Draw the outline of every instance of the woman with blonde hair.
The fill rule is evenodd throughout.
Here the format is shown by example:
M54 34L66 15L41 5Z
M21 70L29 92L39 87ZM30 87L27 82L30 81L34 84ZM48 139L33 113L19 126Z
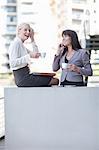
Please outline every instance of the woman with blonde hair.
M30 72L29 66L30 62L30 58L39 58L40 54L34 40L34 32L30 25L26 23L23 23L19 25L17 29L17 35L13 42L11 44L9 48L9 55L10 65L14 75L16 85L19 87L41 87L46 86L57 85L59 81L58 80L58 79L51 77L42 76L38 75L36 76L35 74L31 73ZM34 51L31 51L27 49L24 45L24 43L30 36L32 46L33 46Z

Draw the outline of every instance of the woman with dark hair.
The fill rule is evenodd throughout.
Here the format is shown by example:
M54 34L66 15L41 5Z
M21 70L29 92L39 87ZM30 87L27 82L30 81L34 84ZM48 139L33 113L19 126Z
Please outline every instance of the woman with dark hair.
M64 86L65 85L83 86L84 86L83 76L92 76L92 70L90 62L90 58L89 55L86 50L82 49L78 39L78 37L75 31L71 30L64 30L62 33L62 38L63 38L61 43L58 48L57 53L55 55L53 63L53 71L58 71L61 67L62 71L60 82L60 85Z

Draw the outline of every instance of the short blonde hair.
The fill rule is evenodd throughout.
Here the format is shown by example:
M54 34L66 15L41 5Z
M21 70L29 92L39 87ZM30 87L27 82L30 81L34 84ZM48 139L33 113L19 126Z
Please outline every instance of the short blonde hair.
M20 29L21 29L25 26L29 26L27 27L31 28L29 24L27 23L22 23L18 25L17 28L17 34L18 34Z

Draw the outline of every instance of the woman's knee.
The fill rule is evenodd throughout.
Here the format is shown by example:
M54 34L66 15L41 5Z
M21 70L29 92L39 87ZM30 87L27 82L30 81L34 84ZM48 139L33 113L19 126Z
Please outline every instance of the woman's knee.
M52 78L49 84L50 85L58 85L59 83L59 79L55 78Z

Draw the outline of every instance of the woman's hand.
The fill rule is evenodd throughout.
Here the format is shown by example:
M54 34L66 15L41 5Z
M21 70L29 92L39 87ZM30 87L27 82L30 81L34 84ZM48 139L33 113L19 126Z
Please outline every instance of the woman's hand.
M73 64L68 64L67 68L69 71L73 71L79 73L80 73L80 68Z
M31 27L30 30L30 37L32 43L34 40L34 31Z
M56 55L59 55L63 53L64 49L64 45L60 44L59 43L58 49L56 53Z
M29 52L31 58L38 58L42 55L41 54L37 52L31 52L33 51Z

